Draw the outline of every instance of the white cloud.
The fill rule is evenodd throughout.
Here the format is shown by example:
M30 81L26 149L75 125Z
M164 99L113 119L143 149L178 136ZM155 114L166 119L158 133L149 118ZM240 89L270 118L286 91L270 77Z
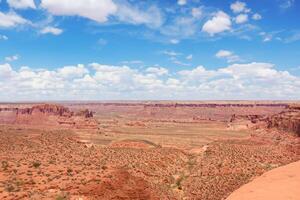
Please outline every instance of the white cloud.
M19 59L19 56L18 55L15 55L11 56L5 57L5 61L10 62L11 62L15 61Z
M176 59L172 59L172 63L176 64L177 65L186 66L190 66L190 64L189 63L185 63L180 61L175 58Z
M101 83L106 85L117 84L121 84L122 82L126 83L126 82L130 81L131 77L132 76L136 73L135 70L134 70L127 66L118 66L104 65L96 63L89 64L96 72L94 76L95 80L98 81L103 82Z
M273 37L273 33L260 32L259 35L263 37L262 38L263 42L268 42L272 41Z
M159 8L155 6L150 6L150 7L146 9L142 9L138 7L125 2L117 4L117 11L115 15L119 20L119 21L137 25L142 24L144 24L151 28L156 28L160 27L163 23L164 19Z
M254 20L258 20L262 19L262 16L260 14L256 13L252 16L253 21Z
M218 58L223 58L227 60L227 62L231 63L234 62L241 61L240 57L236 55L232 52L227 50L219 50L216 54L215 56Z
M164 54L168 56L175 57L182 55L182 53L177 52L173 51L169 51L165 50L166 51L162 51L162 54Z
M151 74L158 75L158 76L167 75L168 73L168 69L161 67L150 67L146 69L146 73L147 72Z
M84 66L85 65L80 64L76 66L66 66L61 68L57 70L57 73L63 77L64 78L75 78L82 77L86 74L89 73L89 69L88 71Z
M5 35L0 35L0 40L8 40L8 37Z
M74 1L70 0L41 0L41 7L47 10L52 14L55 15L59 15L72 16L74 15L83 17L102 23L107 21L109 16L109 15L114 14L117 10L117 5L111 0L100 0L102 1L94 0L78 0Z
M178 44L180 41L176 39L171 39L170 42L172 44Z
M97 42L97 44L101 46L105 46L108 42L108 41L102 38L99 38Z
M199 19L202 15L202 9L200 8L192 8L192 16L195 18Z
M10 64L6 63L7 64L3 64L1 65L0 63L0 83L2 78L3 80L12 76L13 72L12 68L11 68Z
M202 31L206 32L212 36L217 33L219 33L230 30L231 28L231 21L230 16L223 12L224 11L220 11L216 13L215 13L214 17L206 22L203 26L202 29Z
M221 50L217 52L216 55L217 58L222 58L230 56L234 53L231 52L226 50Z
M191 54L187 56L186 57L187 60L192 60L193 59L193 55Z
M300 90L300 77L292 75L289 72L277 70L273 64L269 63L258 63L254 62L245 64L234 64L214 70L209 70L203 66L199 66L188 70L175 71L174 73L168 73L168 68L155 67L144 69L137 69L126 66L113 66L93 63L86 67L84 65L66 66L56 69L51 70L47 69L35 69L28 67L23 67L19 69L13 69L10 64L4 64L0 65L0 98L2 101L17 100L86 100L121 99L183 99L187 100L206 99L300 99L300 94L296 92Z
M298 41L300 40L300 31L293 31L291 34L284 39L284 42L289 43L293 42Z
M130 61L123 61L120 63L125 64L139 64L137 65L143 64L143 61L139 60L132 60Z
M187 38L196 34L198 30L198 23L201 21L193 17L188 17L179 15L179 16L176 17L170 22L161 28L160 31L163 35L166 35L171 37L182 38Z
M278 71L274 69L274 65L269 63L260 63L252 62L254 63L244 64L233 64L226 68L220 69L220 73L221 72L232 75L235 79L240 79L249 77L253 79L257 78L261 78L265 81L267 81L270 79L272 79L286 76L288 77L290 76L288 72L284 71L282 72L278 72Z
M133 5L124 0L125 1L101 0L78 0L74 1L70 0L41 0L41 7L45 9L49 12L54 15L65 16L78 16L86 18L95 21L99 23L103 23L108 21L110 17L114 17L123 22L137 25L144 24L152 28L153 27L155 28L160 26L163 22L163 18L161 14L160 9L155 6L149 6L151 7L141 9L137 5Z
M268 35L264 37L263 42L270 42L272 40L272 36Z
M8 3L10 7L17 9L25 9L30 8L35 9L36 7L34 1L35 0L7 0L7 4Z
M14 12L11 11L7 13L0 12L0 27L8 28L18 26L16 25L20 25L30 23L29 21L20 16Z
M179 0L177 1L178 5L182 6L187 4L187 0Z
M289 9L290 8L294 5L295 1L296 0L282 0L282 3L280 4L280 8L286 10L284 9Z
M63 30L62 29L50 26L48 26L44 28L39 32L42 34L48 34L59 35L63 33Z
M238 24L241 24L247 22L248 20L248 15L246 14L240 14L235 18L235 22Z
M246 3L238 1L235 1L237 2L231 4L230 6L231 10L235 13L248 12L250 12L250 9L248 9Z

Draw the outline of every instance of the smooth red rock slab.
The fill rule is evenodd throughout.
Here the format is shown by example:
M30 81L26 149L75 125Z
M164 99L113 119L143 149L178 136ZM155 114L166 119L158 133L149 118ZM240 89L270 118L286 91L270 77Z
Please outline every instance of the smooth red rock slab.
M257 178L251 182L243 186L231 194L226 200L300 200L300 161L289 164L270 171Z

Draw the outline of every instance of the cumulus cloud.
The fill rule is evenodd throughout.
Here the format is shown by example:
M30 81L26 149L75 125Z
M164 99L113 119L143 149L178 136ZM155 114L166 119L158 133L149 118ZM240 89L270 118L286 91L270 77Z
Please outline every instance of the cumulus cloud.
M84 65L80 64L76 66L65 66L61 68L60 67L57 71L58 75L60 75L64 78L75 78L82 77L86 74L89 73L89 70L84 67Z
M102 23L107 21L109 16L109 15L114 14L117 10L117 5L111 0L103 0L99 1L95 0L78 0L74 1L70 0L41 0L41 7L49 11L50 13L54 15L69 16L74 16L72 15L80 16L86 18Z
M129 99L234 99L293 99L300 98L299 93L295 92L300 90L300 77L293 75L286 71L277 70L273 64L269 63L260 63L255 62L243 64L232 64L226 67L213 70L209 70L203 66L199 66L188 70L180 70L170 74L166 68L158 67L151 67L144 69L138 69L127 66L116 66L93 63L87 66L82 65L66 66L56 69L51 70L47 69L35 69L28 67L22 67L19 69L15 69L9 64L0 64L0 99L4 101L9 100L76 100Z
M168 73L168 69L161 67L150 67L146 69L146 73L147 72L151 74L158 75L158 76L167 75Z
M203 32L206 32L212 36L217 33L219 33L230 30L231 28L231 21L230 16L223 12L224 11L220 11L216 13L215 13L214 17L206 22L203 26L202 29Z
M0 63L0 78L3 80L7 79L5 78L10 78L13 73L13 72L12 68L10 64L6 63L7 64L3 64L1 65Z
M248 15L246 14L240 14L235 18L235 22L238 24L241 24L247 22L248 20Z
M171 39L170 42L172 44L178 44L180 41L181 40L175 39Z
M178 5L182 6L187 4L187 0L179 0L177 1Z
M4 13L0 11L0 27L9 28L14 27L18 25L26 24L30 23L30 22L17 14L15 12L11 11L7 13Z
M236 62L241 60L239 56L234 54L233 52L226 50L219 50L216 54L215 56L218 58L222 58L227 60L227 62L232 63L232 62Z
M199 21L197 18L190 16L184 16L180 15L176 17L167 24L160 29L160 32L164 35L171 36L169 37L183 38L187 38L196 34L198 30L196 29L200 28L198 26Z
M63 16L78 16L86 18L95 21L99 23L103 23L108 21L110 17L116 17L119 21L134 24L144 24L150 27L159 27L163 22L163 18L159 8L153 5L146 8L141 8L136 5L132 5L125 0L116 1L110 0L103 0L99 1L95 0L76 0L75 2L71 0L41 0L41 7L45 9L49 12L54 15Z
M34 1L35 0L7 0L7 4L8 3L10 7L17 9L25 9L30 8L35 9L36 7Z
M193 55L191 54L187 56L186 57L187 60L192 60L193 59Z
M159 8L153 5L146 9L142 9L138 7L125 2L117 4L117 11L115 15L119 20L119 21L137 25L142 24L144 24L151 28L156 28L161 26L163 22L163 17Z
M262 16L260 14L256 13L253 15L252 16L253 21L254 20L258 20L262 19Z
M63 30L62 29L50 26L46 26L48 27L44 27L40 32L42 34L48 34L59 35L63 33Z
M248 12L250 12L250 9L248 9L246 3L238 1L235 2L230 5L231 10L235 13Z
M199 18L202 16L202 9L200 8L192 8L192 12L191 12L193 17L198 19Z

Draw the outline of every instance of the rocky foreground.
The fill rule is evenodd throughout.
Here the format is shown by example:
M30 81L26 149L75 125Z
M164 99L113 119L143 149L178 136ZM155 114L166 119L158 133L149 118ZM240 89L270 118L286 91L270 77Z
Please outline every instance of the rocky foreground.
M229 196L232 192L255 178L272 169L300 160L300 144L298 128L294 125L299 113L290 115L290 110L298 110L294 107L269 116L249 117L236 116L229 124L230 127L238 120L239 125L245 123L251 133L250 137L237 139L220 139L199 148L199 151L191 152L173 147L164 147L148 141L120 141L104 146L106 147L80 142L75 131L84 129L78 129L77 121L91 123L94 119L90 112L81 112L85 114L76 114L65 108L46 105L42 105L28 110L7 111L1 114L2 119L9 119L2 116L10 116L12 120L0 126L0 141L5 141L0 144L0 199L140 199L187 199L220 200ZM61 119L75 122L71 126L60 123ZM33 119L40 120L38 124L31 124ZM40 123L46 127L56 127L54 128L41 128ZM290 120L279 121L291 116Z
M295 200L299 199L300 195L300 175L299 171L300 167L300 161L293 163L287 165L270 171L257 178L253 181L243 186L228 197L227 200L264 200L268 199L277 200L289 199L291 200L295 199Z

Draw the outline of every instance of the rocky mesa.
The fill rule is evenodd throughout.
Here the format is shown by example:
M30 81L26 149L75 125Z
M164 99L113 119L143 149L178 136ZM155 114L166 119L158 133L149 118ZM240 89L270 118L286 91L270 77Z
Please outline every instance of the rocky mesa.
M93 119L93 112L86 109L75 113L68 108L60 105L54 104L43 104L39 105L35 105L31 107L27 108L0 108L0 123L5 124L33 125L38 126L60 126L68 128L91 129L97 128L97 123L95 119Z
M290 105L287 109L282 112L278 114L274 115L268 119L268 127L271 128L276 128L284 131L293 132L300 136L300 105Z

